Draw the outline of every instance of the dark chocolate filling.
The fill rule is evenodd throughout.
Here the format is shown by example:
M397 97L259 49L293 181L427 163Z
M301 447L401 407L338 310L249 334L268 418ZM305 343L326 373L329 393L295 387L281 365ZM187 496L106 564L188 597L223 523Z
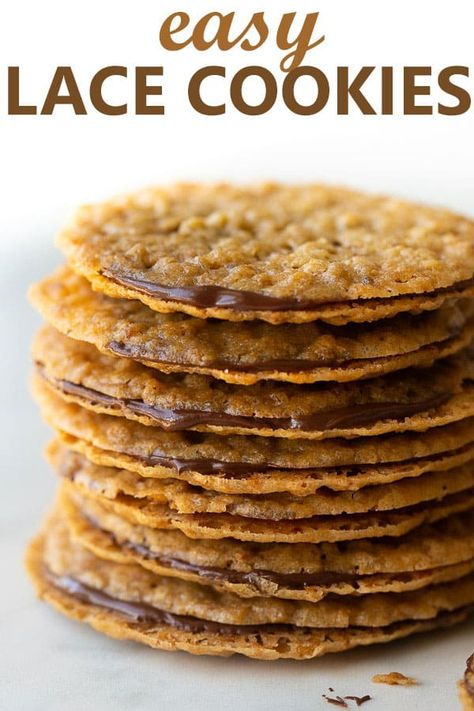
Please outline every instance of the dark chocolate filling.
M327 360L322 359L318 360L288 359L271 359L255 364L247 364L241 365L235 362L219 361L214 361L209 363L197 364L197 367L206 367L219 370L227 370L236 372L251 373L257 373L266 371L297 372L309 371L321 367L335 367L339 365L343 365L347 367L349 363L366 362L366 359L362 359L349 361ZM116 355L133 359L142 359L167 365L172 365L193 366L196 364L188 363L182 363L166 361L158 356L152 356L139 346L112 340L107 345L107 349ZM375 358L371 362L379 359Z
M119 547L131 550L146 559L156 561L160 566L194 574L202 578L214 581L224 581L236 584L243 584L251 586L257 591L261 590L263 580L273 583L279 587L294 590L303 590L308 587L319 586L329 586L340 583L352 584L355 589L359 589L359 581L371 576L366 574L336 572L332 571L319 571L315 573L282 573L261 569L245 572L208 566L197 565L173 556L154 552L145 545L126 540L119 541L117 537L111 532L102 528L98 521L92 517L83 513L84 519L93 527L109 538L113 544ZM406 571L391 574L392 579L401 582L406 582L412 579L414 573ZM431 573L433 569L426 569L422 572Z
M102 450L110 454L121 454L151 466L157 465L172 469L178 474L189 472L195 472L206 476L213 475L225 478L243 478L249 475L267 473L273 471L284 472L289 476L299 475L318 476L321 470L315 467L304 467L300 468L286 467L275 464L266 464L239 462L226 462L221 460L203 459L179 459L157 454L152 454L147 457L118 450ZM408 460L400 462L390 462L381 464L384 468L404 466L408 463L415 461L422 463L428 460L432 462L438 461L448 454L454 456L470 449L470 444L458 449L432 456L421 457L417 460ZM376 468L377 464L361 465L349 465L334 467L328 467L322 471L336 474L341 473L351 477L357 476L362 468Z
M339 583L346 583L353 584L357 588L356 582L361 576L354 574L348 574L322 571L317 573L291 573L281 574L266 570L257 569L246 573L214 567L196 565L175 557L155 553L145 546L128 541L124 541L120 545L131 550L148 559L156 560L160 565L176 570L193 573L204 579L249 585L257 590L261 589L263 582L267 581L275 584L279 587L283 587L295 590L302 590L311 586L327 586Z
M272 571L259 569L247 572L243 572L215 567L197 565L173 556L153 552L150 548L142 544L137 544L129 540L119 541L113 533L102 528L96 520L89 516L82 514L89 524L108 537L114 545L128 549L149 560L154 560L161 566L184 572L192 573L204 579L249 585L257 590L261 590L261 582L267 581L275 584L279 587L284 587L296 590L301 590L311 586L328 586L334 584L346 582L352 584L357 588L357 580L363 577L354 573L342 573L327 571L320 571L316 573L277 573Z
M219 475L225 477L237 478L256 473L265 473L275 470L287 470L294 473L294 469L286 468L270 464L255 464L240 462L227 462L219 460L205 459L190 459L184 460L153 454L147 457L136 455L127 455L132 457L152 466L157 465L167 467L173 469L179 474L187 472L197 472L203 475ZM314 472L314 469L300 469L299 472Z
M202 578L213 581L223 581L235 584L243 584L248 585L260 592L264 581L271 582L279 587L294 590L303 590L309 587L324 586L329 586L340 583L346 583L352 585L355 590L359 589L359 581L371 576L354 573L344 573L329 571L319 571L315 573L282 573L261 569L245 572L194 564L176 557L164 554L156 553L146 546L126 540L120 542L114 534L103 529L95 520L88 516L84 516L90 525L99 530L111 540L113 544L119 547L131 550L146 559L155 561L160 565L171 569L194 574ZM392 575L392 579L401 582L406 582L412 579L414 573L408 572L400 572ZM423 572L431 572L429 569Z
M346 370L350 367L366 363L376 363L381 360L388 359L393 359L402 354L396 354L368 359L331 360L327 359L312 360L296 359L275 359L263 360L258 363L251 363L241 364L234 362L219 360L206 363L191 363L179 361L166 361L157 354L150 354L147 347L143 348L134 344L128 344L120 341L112 340L106 346L109 351L118 356L133 359L143 360L164 365L187 367L199 367L239 373L258 373L270 371L289 373L295 373L311 371L318 368L342 368ZM449 337L435 343L438 345L446 345L453 341L455 337ZM419 350L427 348L434 344L424 344Z
M116 408L125 408L138 415L144 415L159 423L160 427L169 431L178 431L193 427L207 425L250 429L261 428L308 431L323 431L338 429L356 428L372 424L380 420L402 420L415 414L439 407L448 401L452 395L445 393L414 403L398 403L394 402L358 404L338 408L315 414L284 418L251 417L208 411L196 411L188 409L178 409L174 410L156 407L139 400L116 398L66 380L57 380L52 383L65 393L88 401Z
M84 603L115 612L121 615L132 623L145 626L164 625L186 632L195 633L214 633L224 635L258 635L263 633L280 634L299 632L305 634L310 634L318 628L300 627L289 624L278 624L246 625L227 624L168 612L142 602L128 601L113 597L106 593L82 583L70 575L58 576L48 569L44 567L44 575L53 586ZM397 622L383 628L388 632L404 626L407 622ZM453 616L453 612L442 612L434 619L445 619L449 624L449 619ZM469 606L456 611L457 613L470 610ZM351 627L352 630L366 629L362 627Z
M57 576L45 567L44 576L56 587L84 603L103 608L120 614L131 622L146 625L166 625L185 632L198 633L215 633L227 635L252 635L264 632L280 633L289 632L299 629L309 632L309 628L297 628L293 625L287 624L239 625L221 623L185 615L179 615L162 610L146 603L119 599L83 583L71 576Z
M375 298L332 302L308 300L299 300L295 298L281 298L245 290L238 290L212 285L180 286L172 286L157 284L143 277L138 277L113 267L99 271L101 275L122 286L130 287L140 293L166 301L172 301L189 305L199 308L225 308L243 311L301 311L319 308L323 305L327 307L341 305L360 306L361 302L370 304L391 302L398 297ZM429 296L457 291L473 284L474 280L470 279L450 286L441 288L427 294ZM416 293L399 296L421 296L424 294Z

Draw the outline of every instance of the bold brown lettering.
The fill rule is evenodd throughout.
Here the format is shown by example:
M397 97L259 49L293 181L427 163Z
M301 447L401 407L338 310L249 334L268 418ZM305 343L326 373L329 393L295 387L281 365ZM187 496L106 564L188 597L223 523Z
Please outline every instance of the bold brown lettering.
M338 79L337 96L337 113L341 115L347 115L349 112L349 96L353 100L364 115L375 115L376 112L361 91L362 86L374 71L375 67L362 67L352 82L349 83L349 67L338 67L337 74Z
M56 69L41 112L42 115L51 115L57 105L71 105L76 115L85 115L87 112L72 70L71 66L61 66ZM64 82L67 92L66 94L60 94L63 82Z
M284 80L282 88L284 103L293 113L301 115L314 115L323 109L328 102L330 90L329 82L326 76L320 69L310 66L304 66L292 70L288 73ZM295 87L296 81L302 76L310 76L315 80L317 88L317 96L313 103L309 105L302 105L295 99Z
M245 39L241 44L241 48L246 51L252 51L258 49L264 44L268 37L269 32L268 27L265 21L263 12L254 13L252 20L242 34L241 37L254 27L258 35L258 40L255 44L251 44L249 40Z
M235 13L231 13L224 15L219 12L215 11L205 15L197 22L193 31L193 43L195 48L200 51L204 51L210 48L216 42L220 50L229 50L233 45L229 40L230 30ZM206 39L205 34L210 22L214 18L218 18L218 26L213 37Z
M470 109L471 103L471 98L468 91L456 84L452 82L452 77L457 75L469 77L469 68L465 66L450 66L442 70L439 75L438 82L441 90L457 99L457 103L453 106L449 106L439 103L438 108L440 114L452 116L464 114Z
M273 106L276 100L278 91L276 80L271 72L263 67L255 66L249 66L238 71L235 75L231 83L230 92L232 103L241 113L254 116L263 114L269 111ZM243 97L243 85L246 79L251 76L258 76L263 80L265 87L265 94L261 103L256 105L251 105L246 102Z
M307 52L322 43L325 39L325 35L321 35L317 40L311 42L313 32L319 17L319 12L306 15L300 31L294 40L290 42L289 35L297 13L295 12L283 14L277 33L276 42L279 49L290 49L294 47L294 51L285 56L280 63L281 70L286 72L296 68L301 64Z
M165 19L160 30L160 42L162 47L170 51L177 51L189 45L192 41L192 36L188 37L185 41L179 42L173 39L172 35L174 35L189 26L190 18L188 14L184 12L176 12ZM179 20L177 26L172 27L175 19Z
M127 68L123 66L111 66L103 68L96 73L92 79L90 87L90 98L94 108L102 114L111 116L118 115L122 115L127 113L127 104L111 105L104 100L102 92L104 83L106 79L112 76L118 76L127 77Z
M430 89L429 85L421 85L416 84L416 78L420 76L431 76L432 71L431 67L425 66L417 67L404 67L404 115L429 115L433 113L432 106L422 105L416 105L416 98L419 96L425 96L430 94Z
M8 115L32 115L37 114L37 107L33 105L24 105L20 104L19 89L19 67L11 66L13 67L8 67Z
M210 76L218 76L225 77L225 68L221 66L208 66L200 69L193 75L189 83L188 92L189 101L194 109L201 114L211 116L221 115L225 113L225 104L215 105L208 105L202 100L201 93L201 85L204 79Z
M151 76L163 76L163 67L159 66L141 66L135 68L135 110L137 115L163 115L165 110L163 105L148 105L148 96L162 96L162 85L148 85L148 78Z
M393 115L393 67L387 66L383 66L381 70L382 86L382 115Z

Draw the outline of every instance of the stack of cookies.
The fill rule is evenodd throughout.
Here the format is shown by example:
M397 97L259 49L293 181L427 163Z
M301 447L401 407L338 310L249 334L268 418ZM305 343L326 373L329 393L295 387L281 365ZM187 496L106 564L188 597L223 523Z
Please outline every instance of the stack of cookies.
M55 507L28 551L27 566L39 595L61 611L115 637L133 639L158 648L221 655L239 653L258 658L305 658L392 639L462 621L474 607L474 222L446 211L332 187L267 185L246 188L188 184L146 191L80 210L58 239L68 263L31 290L31 298L46 322L34 340L34 395L56 436L46 453L61 482Z

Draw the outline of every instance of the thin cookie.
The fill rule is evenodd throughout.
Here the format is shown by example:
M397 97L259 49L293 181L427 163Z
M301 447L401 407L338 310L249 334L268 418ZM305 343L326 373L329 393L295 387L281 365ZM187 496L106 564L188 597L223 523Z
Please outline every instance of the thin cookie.
M264 381L244 387L231 385L205 376L185 374L164 374L135 362L103 355L95 347L67 338L50 327L42 327L33 343L33 354L39 373L55 391L66 399L98 412L126 417L146 425L156 425L168 431L192 430L211 431L221 434L256 434L260 436L317 439L340 437L353 438L407 430L420 431L454 422L474 415L474 346L427 369L411 369L370 380L350 383L301 385Z
M356 325L342 329L318 322L303 325L283 324L277 328L261 321L234 322L197 319L181 314L161 314L134 300L111 298L92 290L88 281L65 266L30 289L30 297L47 322L64 334L96 346L102 353L133 359L164 372L185 372L209 375L227 382L247 385L265 379L302 383L331 380L341 382L376 376L411 366L426 366L465 347L472 334L470 302L447 305L438 310L414 315L406 314L376 323Z
M312 321L320 319L341 323L351 320L372 320L407 310L436 308L454 291L470 290L474 269L474 222L448 211L325 185L267 185L247 186L182 184L147 190L80 209L59 236L59 244L73 268L90 280L95 289L111 296L138 299L159 312L180 311L203 318L215 317L232 320L261 319L275 323Z

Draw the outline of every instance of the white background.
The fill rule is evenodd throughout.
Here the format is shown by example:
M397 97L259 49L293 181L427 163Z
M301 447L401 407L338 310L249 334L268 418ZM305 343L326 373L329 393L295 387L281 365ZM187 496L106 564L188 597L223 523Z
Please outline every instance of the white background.
M369 117L353 111L349 117L336 117L333 105L314 117L295 117L280 103L264 117L244 117L230 107L223 117L199 117L187 103L187 81L199 66L225 64L229 78L240 67L257 63L277 73L282 54L269 42L255 53L187 50L172 54L159 49L159 25L171 11L186 10L195 18L212 10L237 11L238 30L256 10L265 10L273 29L282 12L320 12L319 27L327 40L307 56L305 63L321 66L332 78L335 66L393 65L399 70L402 65L470 65L473 75L465 84L474 95L473 0L436 1L322 0L318 3L274 0L249 1L85 0L78 2L3 0L0 11L0 246L2 417L0 424L2 485L1 508L0 707L17 711L157 709L228 709L312 711L331 708L320 698L330 685L340 694L372 694L375 698L363 709L438 709L445 711L458 708L454 685L474 644L473 625L392 645L305 663L255 663L244 660L213 660L161 653L114 642L61 618L35 600L21 568L22 551L53 494L54 482L39 454L47 433L27 395L28 343L37 320L23 296L28 283L44 274L61 258L52 247L54 233L75 204L148 183L182 179L228 179L241 182L255 179L328 180L443 204L474 215L474 110L461 117ZM53 116L8 117L6 106L6 66L21 66L23 101L41 105L57 65L72 65L88 108L88 83L95 70L110 65L163 65L165 116L124 117L74 116L69 107L60 107ZM423 684L414 690L370 685L371 674L394 669L419 677ZM107 98L118 103L134 96L132 79L112 81ZM212 100L226 100L227 80L213 84Z

